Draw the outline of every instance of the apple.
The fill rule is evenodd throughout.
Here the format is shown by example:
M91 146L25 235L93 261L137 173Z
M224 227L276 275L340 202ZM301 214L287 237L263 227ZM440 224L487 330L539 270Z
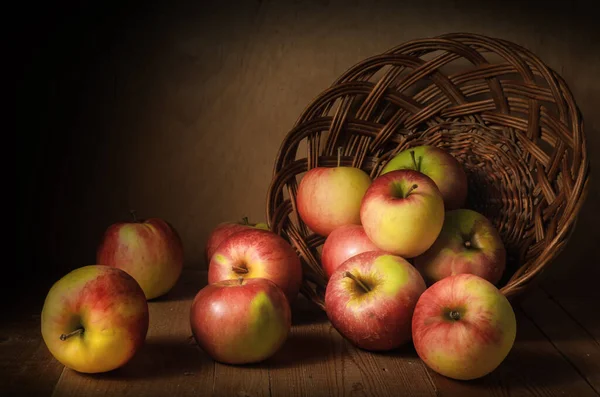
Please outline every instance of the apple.
M328 278L332 275L336 268L348 259L363 252L374 251L380 250L371 241L366 234L362 225L345 225L334 230L327 238L322 248L321 257L322 265Z
M463 168L459 162L449 153L445 150L441 148L433 146L418 146L400 152L385 165L380 174L382 175L394 170L405 169L412 169L423 173L430 177L436 184L439 189L444 200L445 210L451 210L461 208L464 204L466 200L468 190L467 177Z
M469 380L479 378L495 370L509 353L514 343L516 335L516 321L514 312L507 298L490 282L478 276L470 274L460 274L445 278L435 283L424 292L418 301L413 315L412 326L413 343L420 358L433 370L447 377L460 380Z
M270 231L253 228L248 228L232 235L219 245L209 264L208 275L208 282L213 283L224 280L243 278L265 278L270 280L280 287L291 302L297 297L302 281L302 271L300 259L291 245L280 236Z
M498 232L491 222L483 215L472 210L463 209L446 212L443 228L434 244L424 253L414 259L415 266L421 273L429 285L446 277L457 274L466 273L474 274L496 284L500 279L505 269L506 253L502 240Z
M381 250L407 258L416 257L431 247L441 231L444 220L444 205L442 197L435 183L425 174L412 170L395 170L376 178L365 194L362 204L360 215L362 224L369 239Z
M98 265L91 265L76 269L65 275L51 287L45 299L41 314L41 331L44 342L51 353L60 363L73 370L84 373L95 373L106 372L121 367L130 360L144 343L149 324L149 315L148 306L144 293L135 279L120 269Z
M414 308L420 295L425 291L426 285L419 272L403 258L383 252L365 252L351 258L338 267L331 277L327 285L325 295L325 306L327 315L334 328L357 347L367 350L380 351L396 348L411 340L411 322Z
M232 234L245 229L254 227L265 230L269 230L267 223L250 223L247 217L244 217L241 221L235 222L223 222L219 224L214 228L209 236L205 249L205 256L208 264L212 256L220 243L221 243Z
M208 285L199 291L193 300L190 312L190 321L192 332L197 343L204 351L216 361L227 364L244 364L260 362L272 356L283 344L287 338L291 327L291 310L285 294L278 286L269 280L263 278L245 279L241 276L239 279L222 281Z
M152 299L163 295L170 291L181 275L183 263L183 249L182 242L176 230L167 222L158 218L152 218L145 220L138 220L132 210L132 220L114 223L106 230L97 251L96 259L98 264L116 267L125 271L135 278L144 292L147 299Z
M338 165L338 167L319 167L311 169L304 175L299 184L296 196L297 211L301 219L311 230L320 235L327 236L338 227L351 224L360 224L360 211L361 201L367 189L371 183L371 178L362 169Z

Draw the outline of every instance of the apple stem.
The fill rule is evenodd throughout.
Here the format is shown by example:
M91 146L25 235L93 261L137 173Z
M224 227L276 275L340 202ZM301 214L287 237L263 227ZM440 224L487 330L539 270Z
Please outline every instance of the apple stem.
M418 188L418 185L417 184L413 184L410 188L406 193L404 197L405 198L407 198L411 192L417 188Z
M337 167L340 167L341 163L341 160L342 148L343 150L342 146L339 146L337 150Z
M344 274L344 276L349 278L356 282L365 292L370 292L371 290L370 288L350 272L346 271Z
M73 336L79 334L83 332L84 330L83 328L79 328L67 334L61 334L60 336L60 340L63 341L64 341Z
M420 172L420 166L421 164L422 156L419 156L419 159L418 164L416 160L414 151L410 151L411 156L413 163L414 168L415 170Z
M133 222L137 222L136 211L134 210L130 210L130 213L132 217L133 221Z
M239 285L242 285L244 281L244 278L243 277L239 277L238 280L239 281Z
M232 270L237 273L241 273L244 274L249 272L250 271L246 268L241 267L237 266L232 266Z
M456 320L455 321L460 319L460 313L457 311L452 310L453 311L450 311L449 316L452 320Z
M245 225L249 225L249 218L247 217L243 217L242 220L242 224Z

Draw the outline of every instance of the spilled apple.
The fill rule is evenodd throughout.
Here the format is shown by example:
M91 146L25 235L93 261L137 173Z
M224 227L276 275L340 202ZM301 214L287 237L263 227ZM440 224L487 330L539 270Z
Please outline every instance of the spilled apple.
M223 222L217 225L210 233L205 249L205 257L208 264L218 246L231 235L239 231L252 227L265 230L269 230L267 223L251 223L247 217L244 217L241 221L235 222Z
M489 281L472 274L460 274L442 279L431 286L420 297L415 308L412 323L412 332L414 345L419 356L431 369L447 377L462 380L469 380L482 377L496 369L506 357L512 348L516 335L516 321L514 312L507 298Z
M278 351L287 338L291 325L291 312L289 304L282 290L269 280L261 278L247 279L241 278L221 281L208 285L198 292L193 301L190 311L190 321L192 332L197 343L214 360L227 364L244 364L260 362L268 358Z
M363 252L380 250L371 241L366 234L362 225L346 225L335 229L327 238L322 248L321 259L322 265L328 278L331 276L338 266L348 259Z
M52 286L46 297L41 314L41 330L43 339L51 354L60 362L67 367L82 373L96 373L105 372L121 367L130 360L144 343L149 324L148 306L144 293L135 279L122 270L108 266L92 265L76 269L65 275Z
M300 260L292 246L280 236L270 231L253 228L248 228L232 235L219 245L210 262L208 272L208 282L213 283L224 280L242 278L246 279L255 278L265 278L270 280L280 287L291 302L295 299L298 294L302 281L302 270Z
M366 350L380 351L393 349L411 340L411 322L414 308L420 295L425 291L425 283L418 271L403 258L382 252L365 252L349 259L336 269L326 286L325 301L326 313L333 326L346 338L356 346Z
M132 220L113 224L106 230L97 251L96 260L98 264L112 266L124 270L136 279L142 288L147 299L152 299L163 295L170 291L180 277L183 264L183 249L182 242L176 230L167 222L159 218L137 219L135 212L131 210Z
M463 209L446 212L444 225L440 234L432 246L423 254L414 259L415 267L420 271L428 285L452 275L464 273L475 274L495 284L499 281L505 269L506 253L502 240L498 232L491 222L483 215L472 210Z

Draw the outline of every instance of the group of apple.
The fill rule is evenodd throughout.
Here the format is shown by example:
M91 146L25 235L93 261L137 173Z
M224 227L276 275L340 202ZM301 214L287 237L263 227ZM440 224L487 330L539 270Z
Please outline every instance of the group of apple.
M475 379L492 371L505 359L515 340L516 320L511 305L495 286L505 270L506 252L498 232L485 216L464 208L467 194L467 177L459 162L445 150L431 146L421 146L402 151L389 161L374 180L359 168L342 166L312 168L301 178L293 204L301 220L314 232L326 238L319 257L328 280L325 295L325 310L332 326L357 347L373 351L392 350L412 340L419 357L432 369L454 379ZM168 293L180 277L183 263L183 246L176 229L161 219L136 220L116 223L107 229L97 252L97 264L76 269L57 281L48 292L42 311L42 336L51 353L67 367L85 373L106 372L126 364L144 343L150 321L147 301ZM299 293L303 278L301 262L293 246L263 223L252 224L246 219L242 222L223 222L213 229L207 241L208 284L195 295L189 313L190 330L199 346L216 361L233 365L263 361L279 350L288 337L291 326L291 304Z
M145 342L150 320L147 301L161 296L170 291L180 277L183 263L183 249L182 242L175 228L166 221L156 218L138 220L132 210L133 220L114 223L105 231L96 253L96 264L78 268L65 275L52 286L46 297L41 314L41 329L43 340L53 356L64 365L79 372L88 373L106 372L120 367L130 360Z
M465 380L481 377L494 370L507 356L514 343L516 332L516 319L510 303L496 287L505 269L506 253L501 237L490 221L480 213L464 208L467 196L467 177L460 163L444 149L432 146L418 146L401 152L388 161L373 181L362 169L351 167L318 167L310 170L301 178L297 191L295 204L300 218L313 232L326 237L321 253L321 262L328 281L325 292L325 310L332 325L346 338L359 348L375 351L395 349L412 340L418 355L430 368L448 377Z

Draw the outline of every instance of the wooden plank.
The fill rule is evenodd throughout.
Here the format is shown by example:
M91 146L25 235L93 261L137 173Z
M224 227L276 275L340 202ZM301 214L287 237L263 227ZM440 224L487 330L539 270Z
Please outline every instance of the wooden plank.
M596 342L600 345L600 316L595 315L600 305L600 289L593 285L597 281L600 276L600 272L597 271L598 274L592 274L587 277L582 277L578 282L564 282L564 279L558 279L551 277L546 278L543 283L541 289L546 292L555 303L565 310L572 319L587 331Z
M213 388L214 364L192 341L189 323L189 314L191 299L206 282L206 272L186 272L172 292L166 296L149 303L150 313L150 327L145 345L131 361L121 368L105 374L87 375L66 369L56 387L53 397L72 396L110 396L114 395L149 396L188 396L206 395Z
M537 288L532 290L521 304L523 310L529 319L533 321L541 331L587 381L596 392L600 394L600 345L593 339L589 333L578 324L549 296L543 291ZM597 317L597 311L588 312L588 316Z
M288 341L276 355L269 360L272 396L344 396L348 395L389 396L405 395L418 396L429 396L435 394L426 372L413 349L402 349L388 353L370 353L356 348L343 338L329 323L324 312L309 306L301 309L298 304L294 307L295 325Z
M590 386L563 357L550 342L524 314L521 310L517 309L517 339L513 348L505 360L496 370L484 377L473 381L458 381L450 379L429 370L430 375L438 390L439 396L451 396L478 397L482 395L503 396L598 396Z
M34 305L29 304L18 307L23 314L5 317L4 321L0 322L0 368L0 389L3 396L23 395L32 396L47 396L51 394L63 370L63 366L53 358L42 339L40 331L40 319L41 305Z

